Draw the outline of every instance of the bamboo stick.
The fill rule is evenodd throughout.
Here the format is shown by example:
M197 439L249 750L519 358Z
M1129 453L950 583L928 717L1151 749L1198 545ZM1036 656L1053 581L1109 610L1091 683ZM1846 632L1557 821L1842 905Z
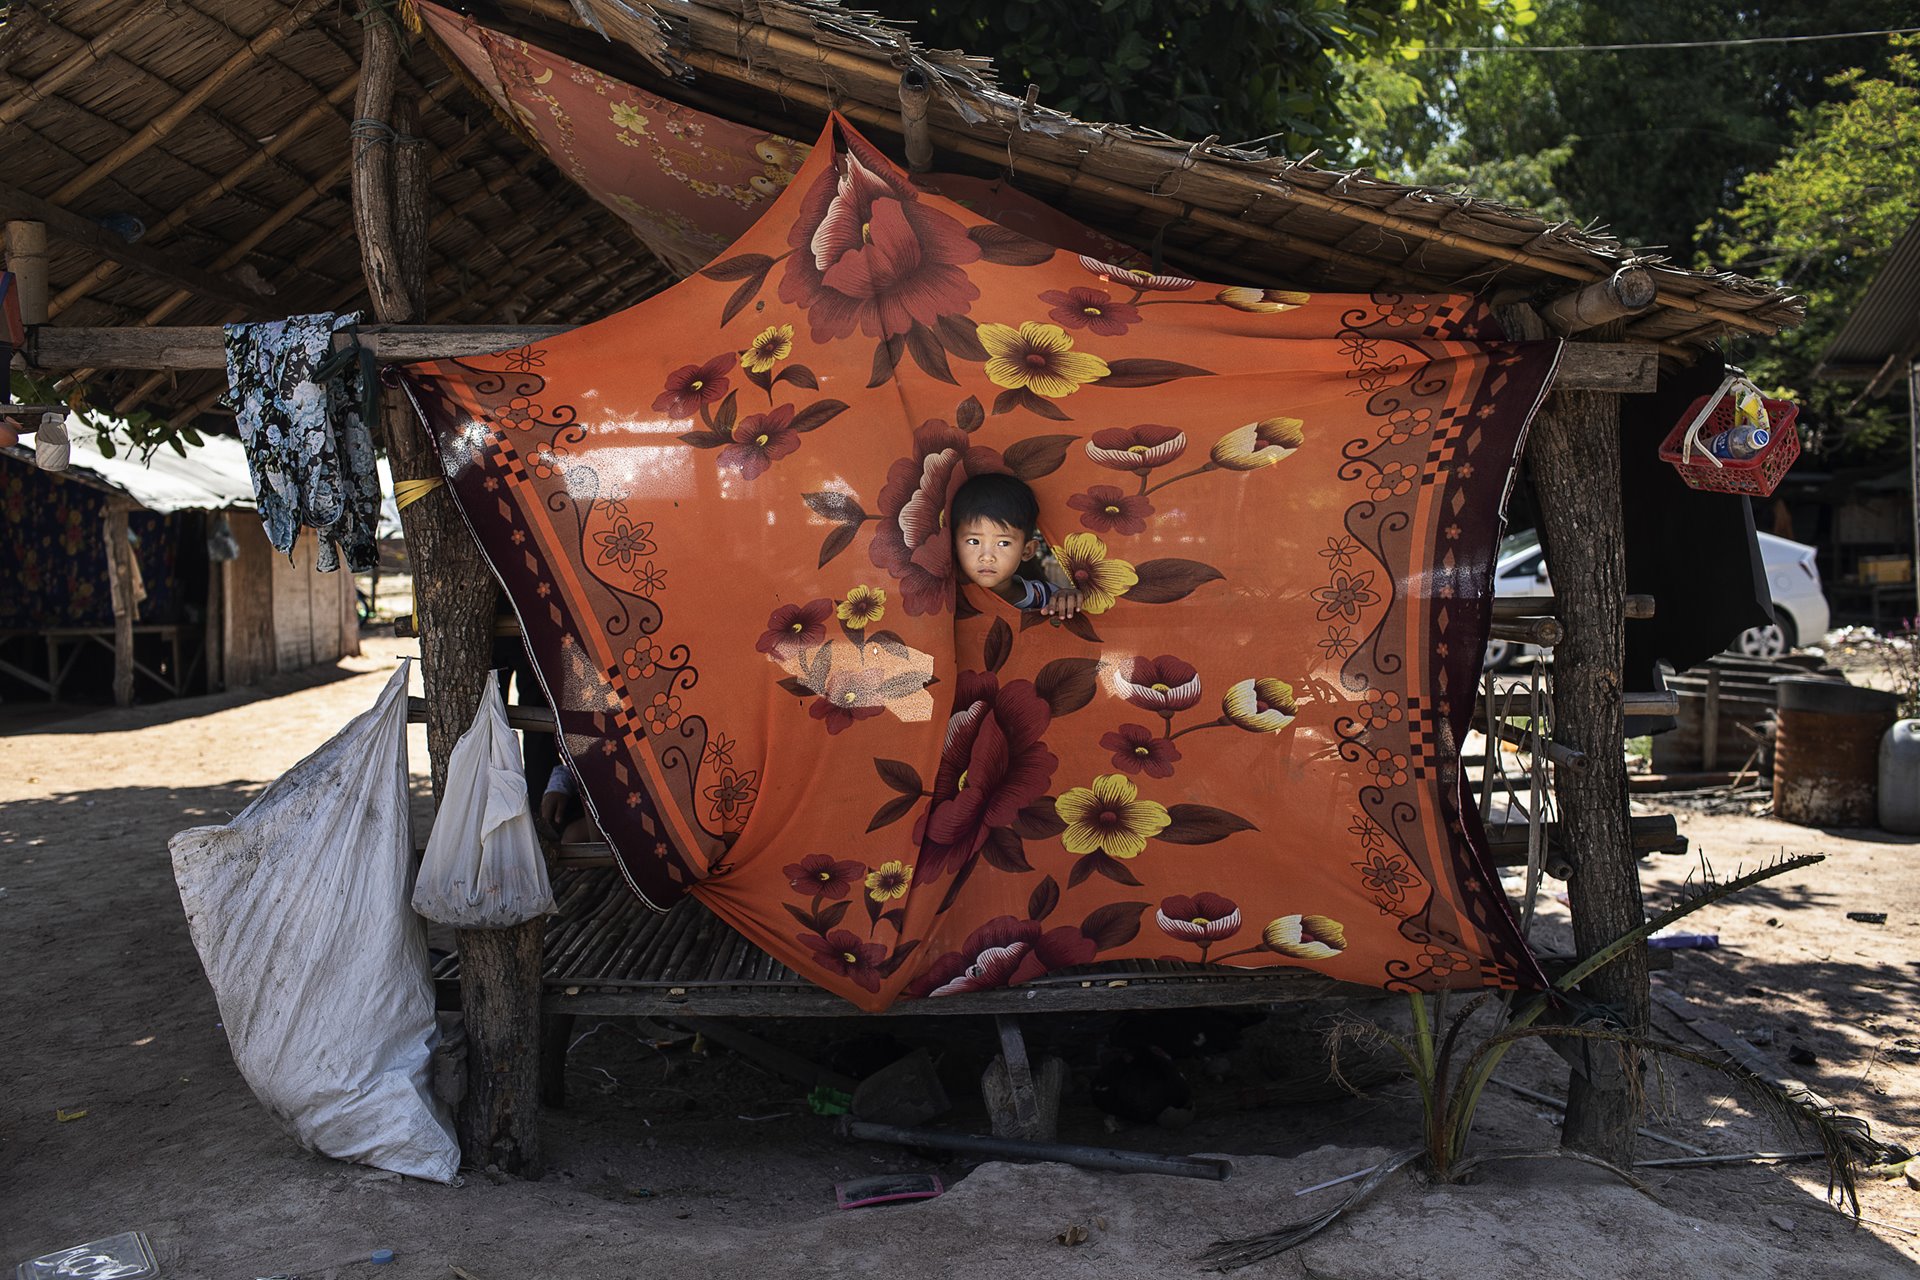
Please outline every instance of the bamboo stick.
M876 45L874 58L861 57L769 25L752 26L735 13L717 12L696 0L681 12L697 41L721 49L732 48L733 58L704 56L702 49L675 50L687 64L737 82L762 86L764 62L748 65L755 46L775 63L801 74L804 82L825 88L826 105L853 117L852 104L832 93L836 74L864 82L877 100L897 96L897 73ZM1371 224L1383 230L1582 282L1600 280L1615 271L1577 264L1386 212L1365 202L1330 195L1296 184L1286 184L1283 198L1316 210ZM1080 177L1076 183L1148 209L1164 198L1120 184L1093 187L1084 170L1030 160L1005 144L981 144L970 134L939 129L941 146L1003 167L1062 170ZM1136 141L1121 133L1081 126L1100 148L1143 171L1167 173L1166 149ZM1657 305L1707 317L1745 331L1771 335L1779 326L1669 290L1659 293ZM1205 165L1206 180L1228 187L1271 196L1274 182L1286 183L1285 174L1263 173L1257 179L1197 153L1191 153L1193 166ZM505 0L510 4L575 27L585 25L565 6L550 0ZM971 92L971 104L1015 137L1020 125L1005 105ZM1244 233L1250 223L1209 210L1191 208L1184 216L1196 224ZM870 107L857 113L872 123L896 132L897 117ZM1342 251L1304 241L1294 247L1329 260ZM1378 275L1385 263L1362 258L1366 269ZM763 16L777 8L772 3L761 6Z
M330 0L301 0L297 6L243 46L178 101L103 158L88 166L83 172L59 187L50 199L54 204L66 204L168 135L235 74L249 66L328 4Z
M145 238L152 240L172 233L248 179L315 125L335 117L337 107L353 94L359 78L357 70L298 118L282 128L252 156L176 208L159 222L149 227ZM121 264L107 259L62 291L49 303L49 315L56 316L117 273Z
M80 48L24 88L14 97L0 106L0 130L18 121L60 88L103 58L115 45L138 29L144 20L162 7L161 0L154 0L138 7L99 35L83 41Z
M1657 299L1657 286L1651 273L1641 266L1622 267L1611 276L1555 298L1540 308L1540 314L1550 328L1563 335L1579 332L1607 322L1649 310Z

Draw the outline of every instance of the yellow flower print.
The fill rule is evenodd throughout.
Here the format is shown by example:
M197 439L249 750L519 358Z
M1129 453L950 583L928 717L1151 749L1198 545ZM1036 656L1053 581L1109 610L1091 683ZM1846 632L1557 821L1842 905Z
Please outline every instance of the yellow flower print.
M914 868L899 861L887 861L866 875L865 882L868 895L874 902L886 902L904 897L909 890Z
M633 106L627 103L614 103L611 108L611 117L614 124L621 129L645 134L649 121L647 117L643 115Z
M1210 457L1216 466L1235 471L1252 471L1274 464L1289 456L1305 443L1302 420L1286 417L1274 417L1243 426L1227 433L1212 448Z
M1273 678L1246 679L1231 687L1223 699L1223 709L1229 721L1238 727L1253 732L1279 732L1295 720L1296 704L1292 687L1286 682Z
M984 369L993 383L1006 389L1025 389L1050 398L1061 398L1076 392L1082 385L1106 376L1110 368L1102 359L1073 350L1073 341L1060 326L1028 321L1016 329L1000 324L985 324L978 326L978 339L990 355Z
M1072 788L1055 800L1056 815L1068 825L1060 838L1069 852L1084 855L1100 851L1116 859L1131 859L1144 852L1147 840L1171 825L1170 812L1158 802L1139 800L1136 786L1120 773L1097 777L1090 788Z
M1057 561L1068 576L1073 586L1082 593L1081 612L1088 614L1099 614L1108 610L1139 581L1134 565L1122 560L1110 559L1106 545L1093 533L1077 533L1068 536L1055 553Z
M881 620L885 612L886 593L883 589L862 585L858 585L849 590L846 598L835 608L836 616L851 630L861 630Z
M1275 919L1263 930L1263 944L1276 953L1300 959L1327 959L1339 954L1347 948L1343 925L1329 917L1312 914L1296 914Z
M1273 314L1289 311L1305 305L1311 301L1311 295L1303 292L1280 290L1266 290L1248 287L1229 287L1221 290L1216 296L1216 301L1240 311L1252 313Z
M753 338L749 346L740 356L742 366L750 372L764 374L771 370L778 361L785 359L792 354L794 330L791 324L781 324L768 327Z

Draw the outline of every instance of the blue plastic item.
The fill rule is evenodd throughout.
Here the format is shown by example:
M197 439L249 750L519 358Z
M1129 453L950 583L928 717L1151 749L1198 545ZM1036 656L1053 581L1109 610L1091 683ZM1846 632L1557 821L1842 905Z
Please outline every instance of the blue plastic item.
M1662 949L1716 949L1719 945L1718 934L1684 934L1678 933L1650 937L1647 941L1647 947Z
M389 1264L395 1260L395 1252L389 1248L381 1248L373 1251L370 1256L369 1261L374 1264Z

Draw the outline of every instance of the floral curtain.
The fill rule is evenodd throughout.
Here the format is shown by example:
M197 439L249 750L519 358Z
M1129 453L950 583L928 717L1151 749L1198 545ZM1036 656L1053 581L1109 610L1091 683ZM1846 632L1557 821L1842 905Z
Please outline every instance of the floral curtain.
M1491 561L1514 459L1557 356L1553 345L1508 343L1471 296L1313 295L1152 273L1046 245L919 188L837 117L775 206L697 276L610 319L498 356L408 366L404 379L439 442L452 488L514 603L590 806L635 891L660 908L690 891L761 947L864 1008L1007 985L1065 967L1128 957L1309 967L1346 981L1406 989L1527 985L1539 980L1489 865L1458 761L1488 627ZM1010 472L1032 485L1055 561L1084 594L1084 613L1061 626L957 580L946 512L958 486L984 472Z

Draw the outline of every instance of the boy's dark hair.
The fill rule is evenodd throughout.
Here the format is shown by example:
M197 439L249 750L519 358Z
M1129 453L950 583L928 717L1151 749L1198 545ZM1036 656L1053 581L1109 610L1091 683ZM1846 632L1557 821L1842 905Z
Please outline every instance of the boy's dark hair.
M1031 489L1022 481L1009 474L997 473L974 476L964 483L953 498L950 527L956 531L971 519L984 518L1002 526L1014 528L1031 537L1038 532L1039 504Z

